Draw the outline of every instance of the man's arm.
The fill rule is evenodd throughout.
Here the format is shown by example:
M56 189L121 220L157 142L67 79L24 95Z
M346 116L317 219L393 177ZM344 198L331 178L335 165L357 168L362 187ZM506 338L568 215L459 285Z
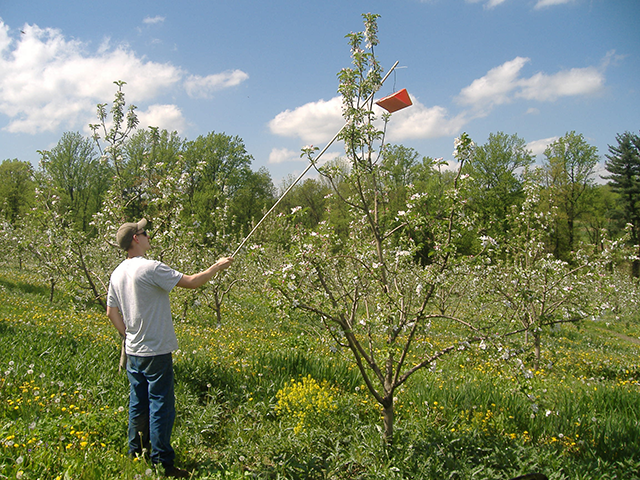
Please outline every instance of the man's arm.
M123 320L122 316L120 312L117 308L107 306L107 315L116 329L124 339L126 332L126 327Z
M183 275L176 285L176 286L184 288L193 289L200 287L206 283L218 272L227 268L231 265L233 258L229 257L222 257L214 264L202 272L192 275Z

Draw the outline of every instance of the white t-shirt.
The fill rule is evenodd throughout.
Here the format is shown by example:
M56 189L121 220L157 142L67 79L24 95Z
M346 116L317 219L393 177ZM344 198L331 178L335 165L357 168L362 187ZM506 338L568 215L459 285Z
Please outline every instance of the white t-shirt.
M124 261L113 271L110 280L107 298L107 305L120 311L126 327L126 353L135 356L151 356L167 354L177 349L178 345L171 315L169 293L181 279L183 274L158 261L147 259L143 257L135 257Z

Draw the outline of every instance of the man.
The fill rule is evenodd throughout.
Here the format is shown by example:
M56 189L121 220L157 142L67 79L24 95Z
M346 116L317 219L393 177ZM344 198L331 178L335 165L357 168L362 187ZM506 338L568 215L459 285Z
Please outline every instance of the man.
M227 268L234 259L224 256L207 269L194 275L185 275L172 269L163 263L145 258L146 252L151 248L149 237L145 229L147 222L143 219L136 223L125 223L119 228L116 237L119 246L127 252L127 257L113 272L110 279L107 300L107 315L125 341L127 360L127 373L130 383L130 394L128 438L130 455L150 455L151 463L163 465L167 476L186 479L190 473L174 465L175 453L169 442L175 417L175 404L172 353L178 346L170 309L169 293L175 286L193 289L204 285L218 272Z

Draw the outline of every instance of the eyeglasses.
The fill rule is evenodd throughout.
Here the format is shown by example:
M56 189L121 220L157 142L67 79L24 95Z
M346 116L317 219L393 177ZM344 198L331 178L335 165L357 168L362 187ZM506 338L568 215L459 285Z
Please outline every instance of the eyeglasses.
M138 235L143 235L147 237L148 237L148 234L146 230L144 230L135 234Z

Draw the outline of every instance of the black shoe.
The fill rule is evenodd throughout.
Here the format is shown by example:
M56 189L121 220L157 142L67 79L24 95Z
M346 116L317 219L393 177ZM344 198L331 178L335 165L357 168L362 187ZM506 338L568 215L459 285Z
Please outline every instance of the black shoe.
M179 468L172 465L168 466L164 467L166 477L179 478L189 478L191 474L187 471Z

